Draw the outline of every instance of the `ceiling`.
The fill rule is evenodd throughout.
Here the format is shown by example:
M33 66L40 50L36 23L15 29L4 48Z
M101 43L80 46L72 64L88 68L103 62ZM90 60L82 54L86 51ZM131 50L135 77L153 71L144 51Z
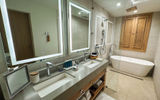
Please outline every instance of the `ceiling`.
M145 13L150 12L155 12L160 11L160 0L94 0L95 2L109 12L112 16L117 17L122 16L135 14L135 13L133 12L129 12L131 13L126 12L126 9L132 7L130 6L135 6L133 5L137 6L138 10L138 12L136 14ZM122 6L117 7L117 3L119 3L120 1L121 5Z

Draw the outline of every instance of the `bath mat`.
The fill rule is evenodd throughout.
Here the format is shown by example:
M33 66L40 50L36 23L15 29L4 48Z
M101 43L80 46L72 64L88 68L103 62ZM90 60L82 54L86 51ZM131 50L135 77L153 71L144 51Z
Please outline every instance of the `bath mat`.
M94 100L115 100L115 99L102 92L97 96L98 97Z

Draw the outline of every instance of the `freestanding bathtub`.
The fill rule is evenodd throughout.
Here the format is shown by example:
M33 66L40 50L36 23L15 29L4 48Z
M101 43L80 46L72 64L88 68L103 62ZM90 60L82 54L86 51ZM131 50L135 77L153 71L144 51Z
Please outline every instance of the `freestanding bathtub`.
M146 76L152 68L154 65L152 62L144 60L127 57L121 56L111 56L111 60L113 68L117 69L121 71L136 75L142 77Z

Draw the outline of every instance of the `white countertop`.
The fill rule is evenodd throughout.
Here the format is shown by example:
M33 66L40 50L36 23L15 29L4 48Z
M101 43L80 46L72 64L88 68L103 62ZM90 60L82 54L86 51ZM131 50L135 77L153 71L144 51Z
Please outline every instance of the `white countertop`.
M101 63L96 66L96 67L93 67L93 68L87 68L86 66L84 66L82 64L79 64L79 70L78 71L72 71L71 69L70 71L67 71L67 73L68 73L76 77L72 79L74 79L64 85L56 89L56 90L54 90L54 91L47 95L48 95L42 98L40 98L41 100L52 100L73 86L77 83L80 82L83 79L92 73L99 68L101 67L108 62L108 60L104 60L100 62ZM22 93L22 94L19 93L18 96L14 98L14 100L31 100L31 98L28 99L28 97L25 96L33 95L33 94L36 96L39 94L33 89L33 86L30 86L28 88L32 88L32 89L26 89L26 91L24 90ZM35 95L36 92L37 95ZM38 98L36 100L38 100ZM32 93L35 92L35 93ZM31 91L32 90L32 92ZM34 91L33 91L34 90ZM23 95L23 96L22 95ZM35 97L34 98L35 98Z

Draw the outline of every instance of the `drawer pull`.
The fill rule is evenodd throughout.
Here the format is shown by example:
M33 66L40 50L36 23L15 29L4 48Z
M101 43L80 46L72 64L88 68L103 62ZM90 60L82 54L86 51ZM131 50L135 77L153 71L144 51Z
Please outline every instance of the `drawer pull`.
M84 90L81 89L80 92L82 95L84 92Z
M80 91L81 95L75 100L79 100L85 93L85 91L81 89Z

